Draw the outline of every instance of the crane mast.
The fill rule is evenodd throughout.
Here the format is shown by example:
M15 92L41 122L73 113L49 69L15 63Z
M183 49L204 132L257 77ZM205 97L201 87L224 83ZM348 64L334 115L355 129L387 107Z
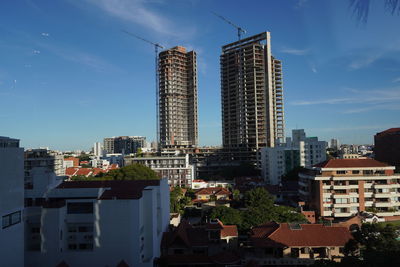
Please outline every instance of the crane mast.
M241 40L241 36L242 34L246 34L246 30L242 28L241 27L236 25L224 17L214 12L212 12L213 14L226 22L237 29L238 40Z
M161 49L161 50L165 48L165 47L158 43L155 43L141 37L130 32L124 30L121 32L123 32L129 35L145 42L154 46L155 54L155 70L156 96L156 118L157 140L158 150L160 150L160 141L159 111L159 77L158 60L159 62L158 55L158 50Z

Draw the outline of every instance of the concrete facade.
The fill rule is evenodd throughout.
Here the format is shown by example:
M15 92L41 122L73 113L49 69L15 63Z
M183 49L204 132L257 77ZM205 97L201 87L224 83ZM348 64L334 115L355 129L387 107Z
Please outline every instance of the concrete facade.
M326 160L326 154L327 142L323 141L319 141L317 137L306 137L306 132L302 129L294 129L292 132L292 138L286 138L286 143L279 143L274 147L266 147L261 149L261 169L262 176L266 183L274 185L281 183L281 177L296 167L300 166L309 168L310 167Z
M169 188L166 180L140 181L64 182L46 193L45 198L41 203L34 203L26 208L27 217L26 228L27 250L25 256L26 266L56 266L64 261L69 266L116 266L122 262L129 266L153 266L154 259L160 256L160 248L162 233L167 230L169 223Z
M274 147L276 140L284 138L284 112L281 62L272 56L271 51L270 32L264 32L221 47L222 53L220 58L221 70L222 128L223 148L231 152L231 156L234 160L256 162L259 148L264 147Z
M120 137L116 137L104 138L103 144L104 152L104 153L109 154L127 154L136 153L139 148L142 148L146 146L146 138L141 136L118 136Z
M198 136L197 85L197 64L196 53L193 51L187 52L184 47L178 46L161 52L159 56L159 120L160 142L161 148L175 148L196 147L198 144Z
M194 166L189 163L189 155L187 154L184 156L172 156L158 157L128 158L124 158L125 166L137 163L142 164L150 168L158 174L162 178L167 178L170 186L181 186L192 187L192 181L195 179L194 174Z
M0 216L2 220L0 230L0 241L2 245L0 252L1 266L13 266L20 267L24 266L24 230L22 221L24 205L24 174L23 170L24 162L24 149L19 147L19 140L0 136Z
M395 167L370 159L331 159L331 160L321 163L312 168L299 174L299 196L311 210L315 210L318 216L339 218L350 217L360 212L366 211L374 213L381 217L400 216L400 175L393 172Z

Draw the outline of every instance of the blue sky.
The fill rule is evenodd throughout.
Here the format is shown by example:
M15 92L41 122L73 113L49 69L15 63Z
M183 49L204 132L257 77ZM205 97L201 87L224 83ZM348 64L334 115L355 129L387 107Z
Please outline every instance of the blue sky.
M102 141L103 137L123 135L144 135L150 141L155 139L155 110L154 51L152 46L124 34L121 30L126 30L168 47L183 45L198 52L199 112L199 145L221 145L221 120L219 58L221 46L237 39L235 29L213 15L211 11L221 14L247 30L247 37L267 30L271 32L273 55L283 61L286 128L286 136L294 128L304 128L309 136L318 136L322 139L338 138L343 143L373 143L373 134L387 128L400 126L400 36L398 32L400 17L385 12L382 1L373 1L366 24L360 23L353 17L348 0L285 0L251 1L213 0L66 0L62 1L44 0L2 0L0 7L0 135L20 138L24 148L46 146L55 149L89 149L95 141Z

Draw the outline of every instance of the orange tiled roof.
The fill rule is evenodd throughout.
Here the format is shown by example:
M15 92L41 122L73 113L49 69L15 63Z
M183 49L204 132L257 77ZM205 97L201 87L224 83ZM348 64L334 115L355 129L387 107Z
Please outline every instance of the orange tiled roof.
M301 224L299 229L293 229L286 223L278 224L274 222L272 222L259 226L253 228L251 239L256 247L267 247L276 246L280 247L284 246L288 247L297 246L308 246L312 247L321 246L327 247L328 246L344 246L352 237L349 231L346 227L331 227L320 224Z
M214 188L204 188L200 189L195 192L195 195L230 195L231 193L228 189L221 187L216 187Z
M75 175L79 175L88 176L92 173L92 168L79 168Z
M314 165L314 167L325 168L343 168L374 167L386 167L390 166L386 164L373 159L332 159L325 161L318 164Z
M384 131L377 133L377 135L385 134L390 133L400 132L400 128L391 128L389 129L388 129Z
M67 169L66 167L65 174L68 176L74 176L79 169L79 168L72 167L68 167Z

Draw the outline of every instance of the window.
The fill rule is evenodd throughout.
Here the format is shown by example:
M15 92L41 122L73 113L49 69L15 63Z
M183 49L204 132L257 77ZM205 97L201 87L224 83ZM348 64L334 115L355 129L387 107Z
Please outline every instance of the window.
M19 212L16 212L6 215L2 217L2 227L3 229L19 223L21 222L21 211L17 211Z
M359 174L361 172L358 170L354 170L353 169L352 174Z
M346 171L344 170L340 170L335 172L337 173L335 174L346 174Z
M88 214L93 213L93 203L91 202L72 202L67 204L67 213L70 214Z
M86 224L82 223L83 224L68 224L67 227L67 246L68 250L93 250L93 238L94 240L93 233L94 231L93 224L87 223Z
M300 257L299 256L299 248L291 248L291 257L296 258Z
M350 199L350 203L358 203L358 198L353 198L355 197L351 198Z
M344 198L338 198L336 199L335 200L335 204L347 204L348 203L348 199Z
M41 239L40 228L40 224L28 224L27 227L29 230L26 237L27 238L26 247L27 245L27 250L32 251L40 251L41 247Z

